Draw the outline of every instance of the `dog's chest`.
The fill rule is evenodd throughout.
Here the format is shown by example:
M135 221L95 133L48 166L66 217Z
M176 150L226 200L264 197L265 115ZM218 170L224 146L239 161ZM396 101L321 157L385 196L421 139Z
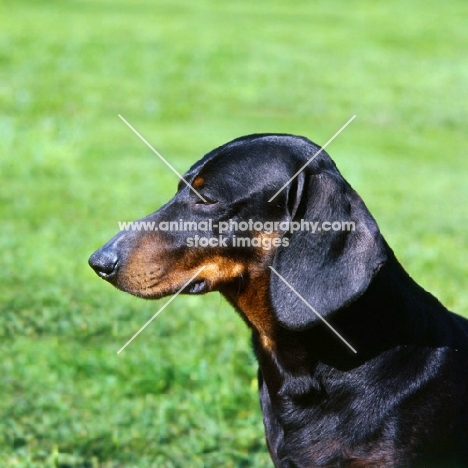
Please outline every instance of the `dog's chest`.
M271 456L277 468L343 467L356 468L373 468L410 466L410 451L408 447L396 446L393 438L386 439L382 437L382 431L386 431L384 425L372 435L370 432L363 434L363 427L350 415L348 421L344 422L342 415L335 413L323 414L320 391L303 402L307 409L300 402L284 399L283 404L273 403L270 398L267 388L260 375L259 384L259 392L267 442ZM317 407L310 406L310 399L316 400ZM297 424L290 423L297 420Z

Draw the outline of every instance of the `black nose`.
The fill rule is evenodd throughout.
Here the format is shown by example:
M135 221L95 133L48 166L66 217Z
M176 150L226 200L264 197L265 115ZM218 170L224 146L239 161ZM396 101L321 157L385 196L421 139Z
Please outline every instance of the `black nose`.
M116 252L112 249L104 248L97 251L92 254L88 261L89 265L93 268L98 275L103 278L109 278L116 272L119 258Z

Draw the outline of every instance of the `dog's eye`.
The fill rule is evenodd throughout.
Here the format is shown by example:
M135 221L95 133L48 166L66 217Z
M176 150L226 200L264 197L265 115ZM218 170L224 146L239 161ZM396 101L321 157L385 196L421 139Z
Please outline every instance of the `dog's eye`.
M200 198L199 197L196 203L198 205L212 205L218 203L218 202L209 198L205 195L203 195L204 200L203 200Z

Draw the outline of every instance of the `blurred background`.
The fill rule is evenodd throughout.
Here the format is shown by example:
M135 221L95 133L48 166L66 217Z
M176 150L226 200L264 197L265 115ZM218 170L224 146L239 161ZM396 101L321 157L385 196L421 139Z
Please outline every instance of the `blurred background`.
M182 173L207 151L243 134L265 132L302 134L322 145L355 113L358 118L327 148L345 177L363 197L397 256L413 277L455 311L468 316L467 173L468 4L465 0L355 1L286 1L144 0L0 0L0 379L0 465L6 467L103 468L126 467L272 467L265 446L256 386L256 367L246 326L218 294L178 297L120 356L115 353L164 303L131 298L99 280L87 265L87 257L119 230L117 222L137 219L155 210L175 193L177 178L116 116L120 113L136 128Z

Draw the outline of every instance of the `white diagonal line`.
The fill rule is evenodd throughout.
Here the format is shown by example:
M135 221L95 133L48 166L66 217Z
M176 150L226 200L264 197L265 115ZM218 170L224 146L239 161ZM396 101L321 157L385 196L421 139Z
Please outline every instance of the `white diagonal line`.
M202 266L178 291L158 310L159 311L154 314L152 318L147 321L133 336L116 354L119 354L139 335L158 315L178 296L186 286L188 286L193 279L206 267Z
M207 200L187 181L168 161L155 149L153 147L132 125L122 116L119 113L118 116L137 136L157 155L176 175L202 200L207 204Z
M307 302L289 283L283 276L281 276L271 265L270 268L288 287L303 301L305 305L315 313L327 326L329 328L351 349L355 353L357 353L356 349L352 347L350 343L341 335L339 333L330 323L326 320Z
M332 138L331 138L303 165L284 185L267 201L270 202L288 185L316 158L328 145L355 119L356 115L353 115L348 121L348 122L339 129Z

